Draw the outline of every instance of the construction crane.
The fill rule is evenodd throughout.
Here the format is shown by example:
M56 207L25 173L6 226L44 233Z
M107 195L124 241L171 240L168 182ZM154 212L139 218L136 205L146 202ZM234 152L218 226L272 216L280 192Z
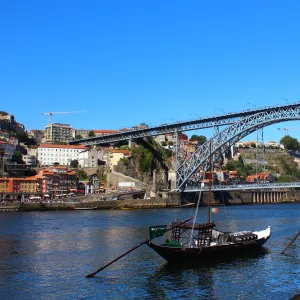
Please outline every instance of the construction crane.
M290 127L286 128L278 128L276 129L281 130L283 129L284 131L284 135L288 135L288 131L291 130L300 130L300 128L294 128L296 127L292 128L294 127Z
M52 124L52 115L55 114L67 114L78 113L82 113L87 111L73 111L71 112L43 112L42 115L49 115L49 124Z

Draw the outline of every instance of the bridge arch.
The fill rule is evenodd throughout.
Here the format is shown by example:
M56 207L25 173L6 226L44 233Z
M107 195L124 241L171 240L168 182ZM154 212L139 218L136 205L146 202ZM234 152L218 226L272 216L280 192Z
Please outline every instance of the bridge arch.
M206 171L208 171L210 164L210 155L213 163L217 159L220 154L220 152L223 153L238 141L255 131L261 128L277 123L294 120L300 120L300 107L280 107L276 110L263 112L248 116L229 126L219 133L214 136L200 147L176 169L176 190L181 191L185 189L189 180L193 177L194 184L197 184L203 177ZM200 168L204 171L199 172Z

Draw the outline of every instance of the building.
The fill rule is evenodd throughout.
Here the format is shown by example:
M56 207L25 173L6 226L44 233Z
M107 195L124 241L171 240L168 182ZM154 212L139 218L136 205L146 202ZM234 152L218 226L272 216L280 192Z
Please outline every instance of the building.
M119 131L117 130L102 130L86 129L77 129L75 134L76 134L77 137L79 135L83 138L88 138L89 133L92 131L94 132L95 136L101 136L111 134L117 133Z
M38 174L34 176L23 178L0 178L0 193L24 193L33 194L38 193L43 194L47 194L52 197L61 194L66 194L72 191L77 190L78 186L78 176L74 171L67 168L59 167L54 168L40 170Z
M77 190L78 184L78 177L76 173L72 170L64 167L59 166L57 167L50 168L43 173L42 174L42 191L43 193L47 193L51 195L60 194L64 194L68 193L72 190Z
M9 191L9 178L0 178L0 193L5 193Z
M40 185L38 181L35 177L28 177L26 178L0 178L0 192L5 193L3 192L12 193L36 193L40 191Z
M270 141L264 144L266 148L278 148L281 146L275 141Z
M16 133L24 133L25 132L25 128L23 124L16 122Z
M0 139L8 141L10 137L8 132L0 130Z
M199 142L197 141L181 140L181 142L183 145L183 150L186 152L191 153L195 152L199 144Z
M6 160L11 160L14 153L15 147L15 146L7 142L0 141L0 152L1 150L4 154L3 159Z
M44 132L45 143L54 143L52 144L64 142L66 143L71 140L73 139L73 130L71 126L67 124L56 123L52 123L45 127L45 134Z
M86 151L79 152L78 157L77 159L80 167L83 168L97 167L98 165L98 151L96 150L84 150Z
M15 119L13 115L10 115L4 112L0 112L0 130L7 131L7 132L12 131L16 131L16 123Z
M77 160L78 158L78 154L84 150L88 150L85 146L77 145L65 145L45 144L41 144L39 148L38 149L38 160L40 165L43 166L51 166L55 163L66 166L69 165L72 160Z
M157 142L161 144L161 143L166 142L166 135L162 134L164 135L158 135L154 138L156 142Z
M118 130L93 130L96 137L97 136L102 136L112 134L114 134L118 132Z
M26 154L28 155L24 155L23 154L22 159L25 163L27 165L32 166L36 166L37 164L37 160L36 156L32 155L30 155Z
M39 143L41 143L43 138L44 138L44 130L37 130L33 129L29 131L28 136L33 138Z
M113 168L113 166L116 166L120 160L121 159L126 158L130 156L130 152L129 150L125 150L109 149L109 150L107 154L109 155L106 156L107 164L110 168Z

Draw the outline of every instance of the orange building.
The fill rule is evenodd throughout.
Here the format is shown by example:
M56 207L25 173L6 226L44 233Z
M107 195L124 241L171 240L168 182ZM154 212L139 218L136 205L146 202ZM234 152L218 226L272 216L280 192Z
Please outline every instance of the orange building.
M67 194L71 190L77 189L78 183L78 177L76 173L72 170L67 169L59 167L60 168L44 169L40 170L38 174L34 176L23 178L0 178L0 193L29 193L56 194Z
M28 193L35 193L40 191L40 185L37 179L33 177L30 177L26 178L0 178L0 192L17 193L23 193L21 192Z
M9 178L0 178L0 193L3 193L8 192L9 186Z

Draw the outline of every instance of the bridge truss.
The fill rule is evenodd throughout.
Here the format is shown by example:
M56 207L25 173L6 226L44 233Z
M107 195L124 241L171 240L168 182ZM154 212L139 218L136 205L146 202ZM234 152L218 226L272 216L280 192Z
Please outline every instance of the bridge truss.
M300 119L300 108L299 104L294 106L284 106L271 109L269 111L265 111L248 116L241 119L214 136L200 147L186 160L176 169L176 191L182 191L187 188L189 189L194 186L198 186L201 179L203 179L205 172L209 170L210 166L210 157L213 164L219 157L219 153L223 153L238 141L255 131L264 127L280 122Z
M297 102L293 104L288 104L280 106L276 106L260 108L233 113L226 114L218 116L206 117L188 121L180 121L175 123L169 124L165 124L158 126L134 130L124 131L120 131L116 133L103 136L99 136L83 139L74 140L69 142L69 144L81 144L86 146L101 145L117 142L136 139L140 138L160 135L170 133L178 133L186 131L208 128L217 128L221 126L224 126L235 123L244 118L258 113L267 113L271 111L278 111L278 110L291 108L300 107L300 102Z

